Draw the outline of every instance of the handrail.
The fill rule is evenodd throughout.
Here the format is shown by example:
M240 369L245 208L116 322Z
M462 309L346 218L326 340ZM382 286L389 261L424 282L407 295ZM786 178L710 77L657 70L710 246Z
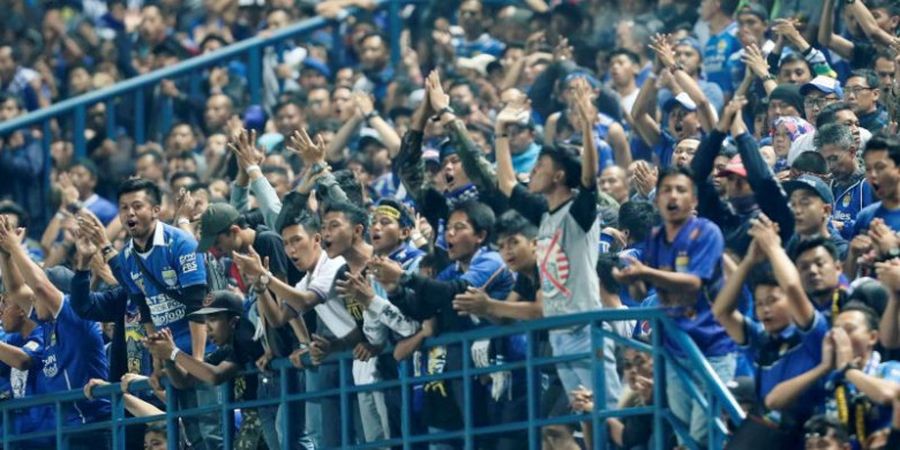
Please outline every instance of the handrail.
M7 121L0 123L0 136L57 116L81 106L94 104L112 97L123 95L142 87L169 78L185 75L226 59L242 56L247 51L260 49L298 35L324 27L329 21L317 16L288 26L274 32L267 36L255 36L229 45L212 52L187 59L169 67L158 69L142 75L124 80L105 88L76 96ZM375 0L376 5L380 6L392 0Z
M448 370L441 374L413 376L407 374L407 361L400 362L403 369L399 379L383 381L361 386L343 385L337 388L314 392L282 393L281 397L222 403L185 410L171 409L171 414L125 419L121 414L121 388L119 383L94 387L93 398L112 398L114 415L108 420L85 425L91 429L111 429L115 440L120 438L125 425L136 423L145 423L164 419L173 422L174 418L221 412L225 414L238 407L253 407L299 401L314 401L318 398L340 396L342 405L353 392L401 388L405 390L433 379L448 379L465 378L496 371L528 370L532 375L537 368L565 359L590 359L595 370L604 363L591 353L548 357L539 357L533 354L534 348L532 340L538 331L592 325L594 332L606 339L612 337L598 326L602 322L629 320L650 320L653 324L654 335L652 351L656 360L673 358L661 343L666 337L683 351L693 371L706 387L706 397L716 412L721 407L737 425L743 420L744 414L730 393L724 388L696 345L667 315L666 310L661 308L603 310L481 328L464 332L446 334L425 340L423 348L472 342L511 335L529 334L530 349L525 362L508 362L485 368L472 368L466 351L462 370ZM407 439L400 441L395 437L378 445L369 443L359 448L372 448L388 445L403 445L408 448L412 443L441 438L465 438L470 444L472 437L505 431L523 430L536 438L535 430L550 423L567 423L592 419L596 425L595 435L604 435L605 418L653 414L657 421L666 420L679 430L677 420L665 407L660 365L654 376L659 384L654 389L656 401L647 407L609 410L599 407L591 413L551 418L529 417L528 421L469 428L437 434L420 435L404 434ZM64 392L0 402L0 414L8 421L13 411L39 405L60 405L86 399L82 389L76 389ZM85 429L81 427L63 426L61 421L56 429L5 437L11 442L34 438L55 436L60 443L62 434L69 434ZM339 363L343 372L352 360L352 351L330 354L325 363ZM270 366L272 371L284 374L295 369L287 358L273 360ZM151 388L145 379L130 384L129 393L145 392ZM645 350L647 345L615 339L619 344L632 345ZM249 364L244 374L259 373ZM594 341L595 350L602 347L602 342ZM529 399L536 395L529 389ZM718 443L725 437L718 433ZM710 418L716 419L719 413L715 412ZM595 392L603 388L595 384ZM169 384L166 391L173 395ZM219 389L227 389L228 382Z

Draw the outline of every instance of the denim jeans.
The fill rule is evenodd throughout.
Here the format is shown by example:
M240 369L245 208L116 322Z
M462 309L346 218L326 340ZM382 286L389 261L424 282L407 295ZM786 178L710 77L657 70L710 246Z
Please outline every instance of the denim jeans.
M318 399L318 414L313 411L310 415L313 433L317 438L317 448L339 448L341 444L341 405L340 398L337 394ZM316 372L314 376L309 376L307 380L307 392L334 390L340 387L340 369L338 364L324 364L311 371L306 372L310 374ZM347 424L350 428L351 443L353 438L353 422ZM348 373L348 380L353 377ZM306 402L309 404L314 402Z
M550 330L549 339L553 352L553 356L559 356L583 353L592 353L591 340L591 329L589 325L572 330ZM557 372L564 389L566 396L581 386L589 390L594 390L590 359L582 359L574 361L557 364ZM615 358L615 343L610 339L604 339L603 351L604 365L604 375L606 387L606 409L615 409L621 389L621 385L617 370Z
M690 436L702 446L706 444L708 429L708 421L705 410L695 401L689 395L684 385L673 367L666 367L666 393L669 406L676 417L689 426ZM736 353L706 358L713 370L718 376L722 383L727 383L733 380L736 367ZM703 385L696 372L688 370L695 384L702 390ZM678 363L682 366L690 369L691 363L686 359L678 358ZM683 444L682 440L679 436L679 443Z
M388 413L384 393L380 391L373 391L371 392L358 392L356 396L357 398L365 442L368 443L384 440L390 438L390 427L388 421Z
M220 417L216 412L199 416L188 417L183 419L186 437L192 448L206 450L218 450L222 448L222 430L224 425L220 423ZM218 387L198 383L194 389L182 390L175 390L177 403L180 410L218 404L220 403Z

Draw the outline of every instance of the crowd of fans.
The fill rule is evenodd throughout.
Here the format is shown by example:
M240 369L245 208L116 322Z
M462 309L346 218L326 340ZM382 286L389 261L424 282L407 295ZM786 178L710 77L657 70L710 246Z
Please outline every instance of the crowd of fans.
M250 104L248 66L239 60L209 67L199 79L167 79L147 92L146 142L135 141L132 98L88 107L86 158L74 158L72 124L53 122L49 160L41 148L45 130L21 130L0 138L0 271L3 285L0 396L11 399L84 388L85 399L57 408L52 404L13 412L8 432L19 434L108 419L111 406L93 387L149 379L153 392L124 394L125 407L134 417L164 414L167 379L179 409L218 404L218 386L230 381L234 400L277 399L284 385L292 392L332 391L346 378L359 387L398 378L398 361L410 361L415 376L462 369L464 351L478 368L523 360L530 347L541 357L591 353L602 359L605 392L596 406L591 360L577 360L539 369L540 418L665 402L690 436L659 428L646 415L607 420L603 437L587 423L543 427L544 447L571 450L603 438L619 449L644 449L661 433L668 449L707 439L709 420L674 367L665 369L665 399L654 398L653 357L605 338L603 349L592 349L590 326L550 330L529 343L524 335L419 350L428 336L601 309L662 307L688 335L751 418L731 431L733 448L900 449L900 3L890 0L661 0L489 3L478 0L420 3L403 8L399 64L391 65L387 13L368 0L0 1L0 122L316 15L334 20L328 29L265 49L262 60L262 104ZM339 448L345 431L356 444L400 437L402 396L397 388L354 393L349 413L338 397L239 410L234 448L314 448ZM476 427L528 420L527 371L518 368L470 380L440 379L417 384L412 393L412 431L419 434L462 430L466 397ZM183 418L176 441L187 449L221 449L224 429L217 414ZM156 423L129 430L127 448L165 449L168 429ZM518 432L476 437L478 449L526 449L528 433ZM605 323L607 332L648 342L652 327L642 320ZM95 433L69 436L69 448L105 448ZM352 351L352 374L325 360L329 354ZM269 364L286 357L297 367L285 381ZM11 448L51 448L54 440L36 437ZM460 438L421 445L436 450L462 448ZM666 340L676 364L691 365L684 351ZM347 413L353 429L336 427ZM251 364L260 374L241 374Z

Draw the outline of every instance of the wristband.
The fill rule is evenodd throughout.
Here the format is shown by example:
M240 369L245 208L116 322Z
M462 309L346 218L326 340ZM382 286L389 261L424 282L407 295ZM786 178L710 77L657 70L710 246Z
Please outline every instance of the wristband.
M260 171L260 174L262 172L260 166L255 164L248 166L245 170L245 172L249 175L252 171L256 170Z
M181 217L177 219L176 224L178 226L188 225L190 224L190 220L186 218L182 217Z
M177 355L181 352L177 347L173 349L169 357L169 359L171 362L175 362Z
M455 114L453 109L451 107L447 106L439 110L437 116L436 116L439 120L444 114L448 113L452 115Z
M378 112L373 110L364 116L364 121L368 124L370 120L376 117L378 117Z
M104 257L115 250L112 244L108 244L101 249L101 253Z

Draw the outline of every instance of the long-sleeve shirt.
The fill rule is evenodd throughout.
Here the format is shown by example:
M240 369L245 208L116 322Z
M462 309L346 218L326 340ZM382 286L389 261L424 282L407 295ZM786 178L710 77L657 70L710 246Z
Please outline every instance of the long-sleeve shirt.
M698 190L698 214L702 217L708 218L720 227L725 237L726 247L741 255L745 254L750 244L751 240L747 232L750 226L749 219L756 216L760 211L780 225L780 234L783 242L787 242L793 233L794 225L793 216L788 203L788 198L780 184L763 159L753 138L747 133L738 136L736 140L744 166L747 171L747 181L753 189L758 208L752 208L742 211L737 211L727 202L720 197L709 177L712 172L715 159L726 136L718 130L714 130L703 139L691 164L691 168L694 173L694 181Z
M100 322L114 322L114 333L109 354L110 367L109 374L109 382L118 381L122 375L128 372L125 329L125 318L127 311L128 293L124 288L118 287L109 290L91 293L90 286L91 271L76 271L71 281L70 303L72 307L78 316L85 320Z

